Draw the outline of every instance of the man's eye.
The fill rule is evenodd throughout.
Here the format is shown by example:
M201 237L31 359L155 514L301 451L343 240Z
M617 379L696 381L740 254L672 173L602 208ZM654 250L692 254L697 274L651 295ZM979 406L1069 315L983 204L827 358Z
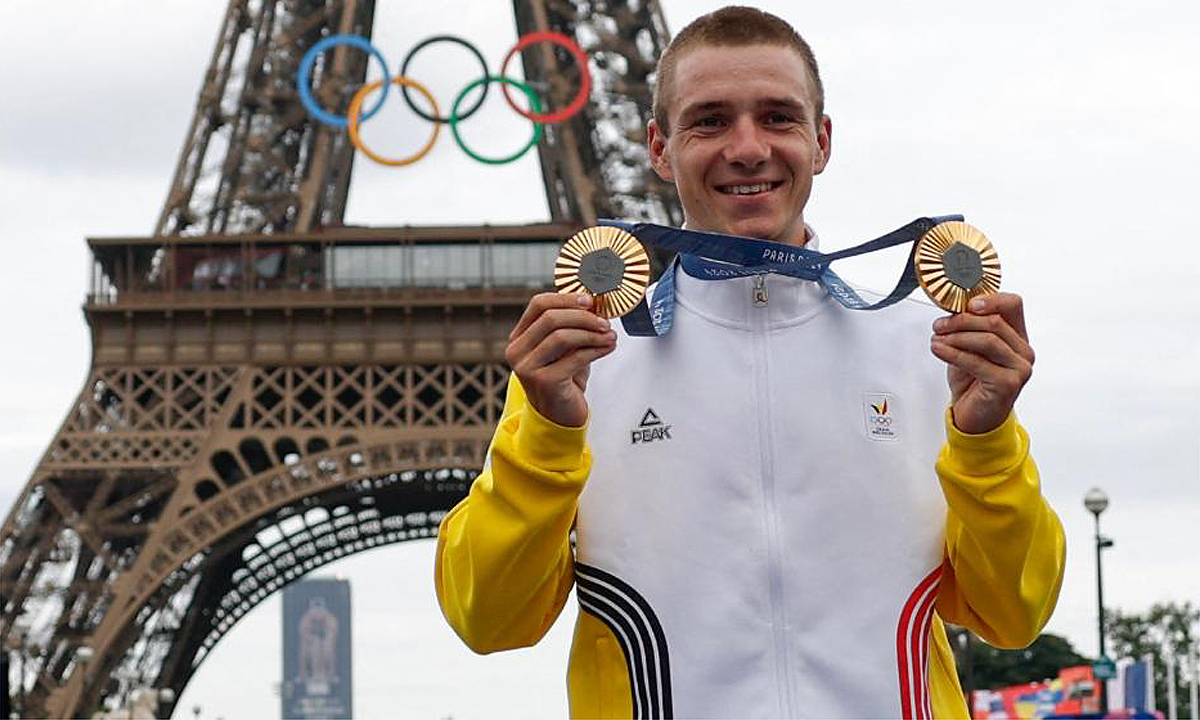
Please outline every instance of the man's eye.
M715 128L720 127L723 123L722 118L715 116L707 116L698 119L695 124L697 127L708 128Z
M766 120L768 124L783 124L796 122L795 118L787 114L775 112L777 113L771 113L767 116Z

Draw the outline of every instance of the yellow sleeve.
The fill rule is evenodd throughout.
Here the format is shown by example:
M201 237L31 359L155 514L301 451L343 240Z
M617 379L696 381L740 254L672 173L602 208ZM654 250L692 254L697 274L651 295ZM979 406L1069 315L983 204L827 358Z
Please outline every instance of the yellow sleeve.
M935 466L948 504L946 527L946 562L936 610L946 621L965 626L996 647L1023 648L1035 640L1056 606L1064 571L1065 541L1061 522L1042 496L1037 468L1029 454L1029 437L1011 414L998 429L979 435L968 435L957 431L947 410L947 441Z
M435 584L440 606L450 625L472 650L482 653L528 646L539 641L560 613L574 580L573 559L569 537L576 513L578 498L591 467L591 456L585 445L585 428L565 428L546 419L529 405L515 375L510 376L504 412L489 450L490 463L474 481L467 496L441 521L436 552Z

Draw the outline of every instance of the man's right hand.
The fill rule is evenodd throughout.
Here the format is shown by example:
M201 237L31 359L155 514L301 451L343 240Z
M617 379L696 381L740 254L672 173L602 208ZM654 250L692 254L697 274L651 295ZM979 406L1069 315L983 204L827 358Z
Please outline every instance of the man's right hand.
M614 351L616 344L616 335L608 321L591 312L592 296L585 294L570 294L543 293L533 297L511 334L505 354L506 361L518 377L530 403L542 416L560 425L571 427L582 427L589 417L584 392L591 362Z

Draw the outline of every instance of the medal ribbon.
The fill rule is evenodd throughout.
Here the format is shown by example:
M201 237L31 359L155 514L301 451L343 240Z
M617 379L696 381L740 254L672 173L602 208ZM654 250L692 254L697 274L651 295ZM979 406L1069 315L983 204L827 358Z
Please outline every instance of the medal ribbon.
M777 274L817 282L847 309L876 310L889 306L909 295L918 284L913 259L917 240L932 227L947 221L963 221L961 214L919 218L896 230L856 246L831 253L824 253L781 243L715 233L676 228L648 223L636 223L604 219L599 224L617 227L631 233L644 245L676 251L678 255L672 265L661 276L649 301L645 298L621 319L627 334L637 336L663 336L669 331L673 322L675 269L680 266L691 276L705 280L716 280L770 274ZM884 298L874 303L866 302L830 268L834 261L904 244L914 244L904 269L894 289Z

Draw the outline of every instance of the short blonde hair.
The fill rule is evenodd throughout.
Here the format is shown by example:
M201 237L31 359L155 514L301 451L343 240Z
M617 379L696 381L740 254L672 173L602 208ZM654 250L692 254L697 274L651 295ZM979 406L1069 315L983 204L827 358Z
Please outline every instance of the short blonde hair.
M819 122L823 114L824 94L817 63L810 47L789 23L774 15L758 9L742 6L728 6L696 19L683 28L671 41L658 60L652 108L653 115L659 130L664 136L669 135L668 103L674 80L675 69L679 59L689 49L705 45L731 47L761 44L779 45L795 49L806 65L813 81L815 112L814 122Z

